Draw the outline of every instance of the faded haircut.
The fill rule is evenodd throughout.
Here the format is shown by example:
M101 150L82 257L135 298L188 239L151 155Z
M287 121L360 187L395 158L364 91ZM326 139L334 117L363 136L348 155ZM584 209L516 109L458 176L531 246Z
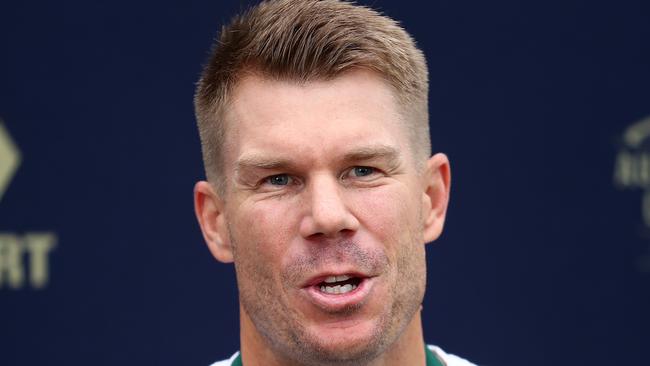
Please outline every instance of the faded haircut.
M207 179L220 191L224 189L223 166L223 148L226 132L224 117L230 93L239 80L249 72L275 80L290 80L304 83L316 80L328 80L356 68L372 70L384 78L393 89L398 102L401 106L416 162L424 162L431 154L428 120L428 75L425 57L409 34L395 21L370 8L345 1L331 0L270 0L264 1L233 18L229 24L224 26L213 45L209 59L197 84L194 101Z

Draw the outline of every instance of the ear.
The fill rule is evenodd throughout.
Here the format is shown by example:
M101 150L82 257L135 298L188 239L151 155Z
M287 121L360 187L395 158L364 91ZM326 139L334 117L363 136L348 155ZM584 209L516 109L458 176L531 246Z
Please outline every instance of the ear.
M424 185L423 202L423 218L424 222L423 235L426 243L436 240L442 233L448 205L450 192L450 167L448 159L446 155L439 153L433 156L427 161L425 169L422 176Z
M194 197L195 213L203 234L205 240L210 251L216 259L221 262L228 263L233 262L233 252L231 247L224 214L224 206L223 201L214 190L211 184L205 181L198 181L194 188Z

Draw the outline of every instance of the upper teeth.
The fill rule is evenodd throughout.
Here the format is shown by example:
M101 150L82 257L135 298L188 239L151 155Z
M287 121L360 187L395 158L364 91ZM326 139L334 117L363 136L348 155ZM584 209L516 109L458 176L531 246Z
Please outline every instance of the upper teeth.
M330 276L326 278L324 282L327 283L332 283L344 281L349 279L352 277L345 275L342 275L338 276Z

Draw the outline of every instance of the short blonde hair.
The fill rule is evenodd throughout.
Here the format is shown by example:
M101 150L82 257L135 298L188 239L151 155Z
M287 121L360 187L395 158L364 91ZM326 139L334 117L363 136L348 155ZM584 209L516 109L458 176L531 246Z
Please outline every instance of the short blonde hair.
M248 71L273 79L305 82L330 79L354 68L363 68L375 71L392 86L400 103L409 117L409 132L417 160L425 160L430 154L428 115L428 75L425 57L409 34L395 21L369 8L338 0L267 0L237 16L227 25L223 27L213 46L209 60L204 68L196 89L194 100L207 179L218 187L222 187L223 159L222 149L224 144L226 131L224 117L228 102L228 96L239 79Z

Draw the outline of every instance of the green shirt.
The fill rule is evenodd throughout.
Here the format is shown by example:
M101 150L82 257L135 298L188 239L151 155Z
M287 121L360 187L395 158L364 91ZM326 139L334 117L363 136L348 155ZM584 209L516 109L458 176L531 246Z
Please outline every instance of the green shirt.
M426 362L426 366L444 366L441 362L431 350L425 345ZM242 366L241 353L240 353L232 363L231 366Z

